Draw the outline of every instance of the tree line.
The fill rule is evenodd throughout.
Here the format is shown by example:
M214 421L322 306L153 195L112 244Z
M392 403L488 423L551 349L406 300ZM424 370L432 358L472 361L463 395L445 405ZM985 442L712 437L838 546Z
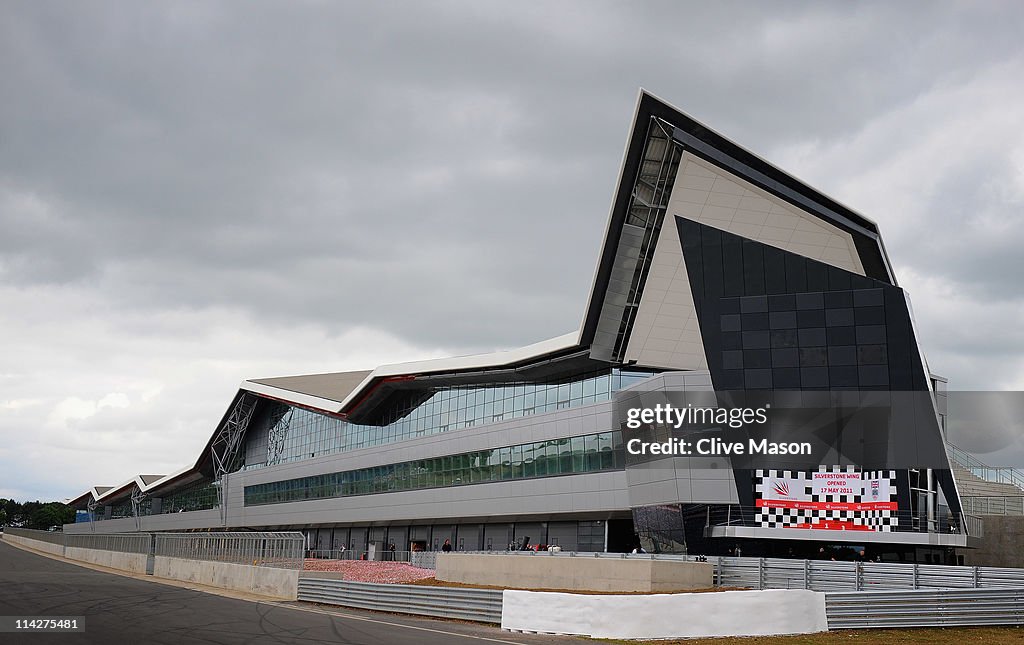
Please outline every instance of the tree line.
M29 501L20 503L12 499L0 498L0 526L6 526L45 530L75 521L75 511L67 505L59 502L51 502Z

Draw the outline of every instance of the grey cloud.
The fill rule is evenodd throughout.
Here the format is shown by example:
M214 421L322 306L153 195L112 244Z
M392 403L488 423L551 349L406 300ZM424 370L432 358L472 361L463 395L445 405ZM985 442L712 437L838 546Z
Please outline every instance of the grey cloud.
M888 139L861 139L889 117L951 87L971 89L975 79L1023 57L1024 12L1015 3L690 3L555 2L523 6L499 2L377 3L214 3L5 3L0 13L0 286L88 301L136 353L159 352L160 335L179 338L214 330L193 330L172 316L224 309L278 334L308 324L334 339L354 329L378 329L412 346L460 353L525 344L576 328L585 303L638 86L643 86L764 157L800 144L834 152L828 162L805 167L827 192L943 128L943 102L933 105L929 122L884 129ZM933 362L956 383L1021 383L1024 350L1011 332L1021 310L984 303L1022 300L1019 203L986 187L1011 181L1011 145L988 139L931 193L912 196L928 217L924 234L895 226L903 214L871 207L894 187L860 183L843 201L879 221L896 263L953 286L976 311L943 311L939 288L914 295ZM8 369L20 373L45 354L46 339L24 337L25 363ZM963 332L980 326L979 315L994 316L985 339ZM983 214L1007 223L999 235L978 225ZM82 347L99 371L114 369L96 350ZM224 403L205 404L210 425ZM40 319L69 315L55 304ZM217 352L218 346L196 342L196 353Z

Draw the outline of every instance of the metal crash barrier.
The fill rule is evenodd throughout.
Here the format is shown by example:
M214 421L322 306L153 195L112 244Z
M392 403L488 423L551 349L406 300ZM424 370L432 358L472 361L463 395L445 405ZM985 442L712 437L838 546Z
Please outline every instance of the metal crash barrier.
M502 602L502 590L460 588L354 582L329 579L303 577L299 579L298 600L304 601L387 612L467 620L497 624L501 622Z

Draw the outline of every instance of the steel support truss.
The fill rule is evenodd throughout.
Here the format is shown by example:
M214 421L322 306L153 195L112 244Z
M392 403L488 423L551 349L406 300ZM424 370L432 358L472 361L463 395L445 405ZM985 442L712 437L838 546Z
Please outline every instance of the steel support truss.
M268 439L268 451L267 466L279 464L283 455L285 442L289 432L293 409L289 406L280 416L276 422L272 424Z
M682 146L673 139L671 125L655 117L651 117L644 154L633 188L627 213L626 223L644 229L644 237L637 258L628 296L612 353L612 361L624 362L630 332L638 310L643 289L666 212L683 150Z
M222 521L227 522L225 478L237 459L243 443L244 437L259 398L247 392L243 392L225 421L218 431L211 445L211 455L213 466L213 485L217 489L218 501Z
M95 517L96 509L99 508L97 501L93 498L87 502L87 510L89 518L90 527L92 531L95 531Z
M150 496L137 487L132 491L131 500L132 512L135 519L136 529L141 531L141 504Z

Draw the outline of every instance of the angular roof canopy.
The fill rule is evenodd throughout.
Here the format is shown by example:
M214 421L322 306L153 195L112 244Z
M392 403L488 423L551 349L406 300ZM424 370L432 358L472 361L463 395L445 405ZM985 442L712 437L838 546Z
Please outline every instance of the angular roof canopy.
M248 383L267 386L278 389L319 398L340 403L371 374L370 370L360 371L343 372L248 380Z

